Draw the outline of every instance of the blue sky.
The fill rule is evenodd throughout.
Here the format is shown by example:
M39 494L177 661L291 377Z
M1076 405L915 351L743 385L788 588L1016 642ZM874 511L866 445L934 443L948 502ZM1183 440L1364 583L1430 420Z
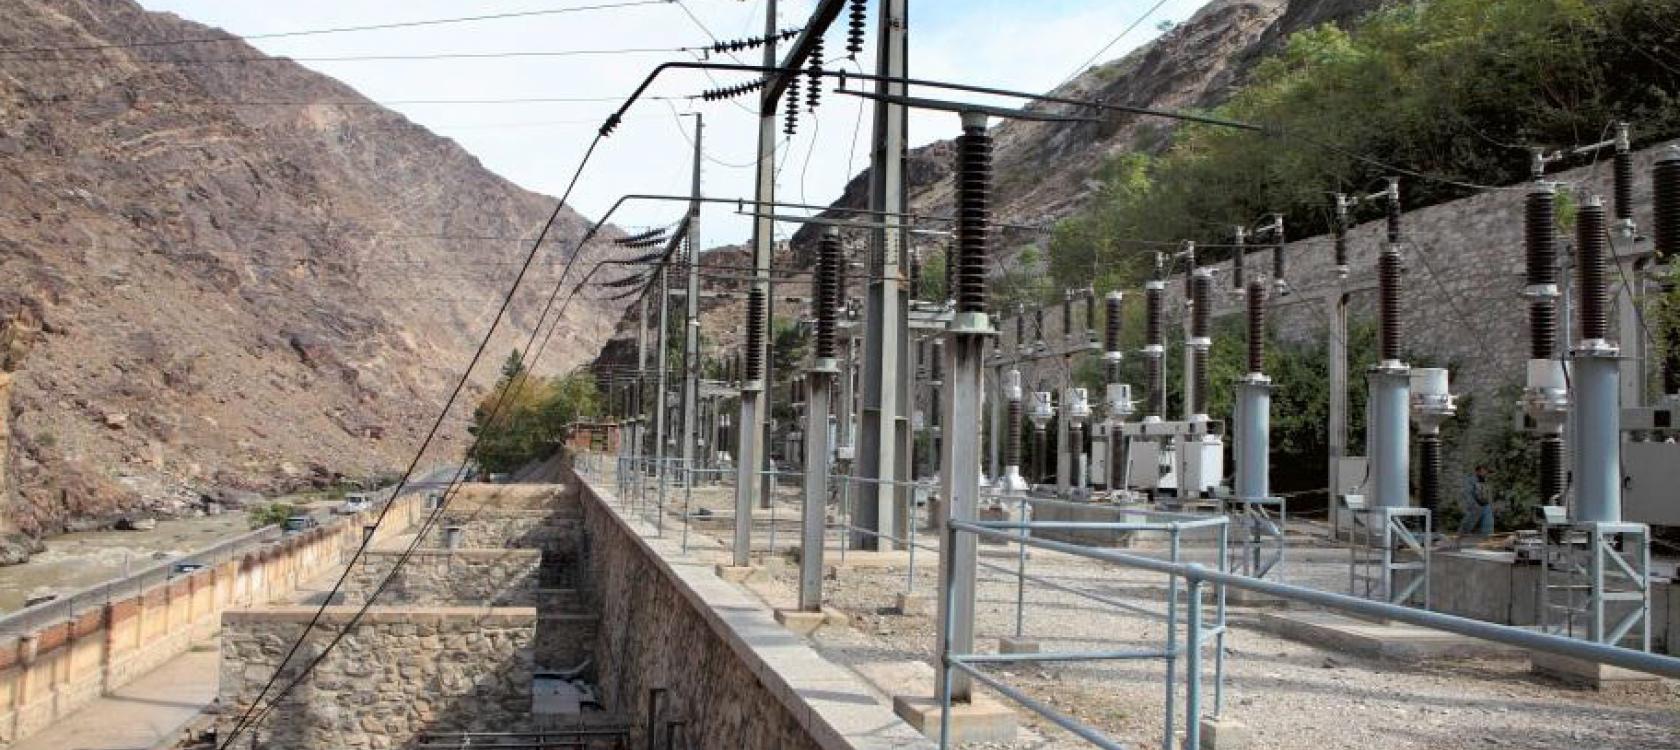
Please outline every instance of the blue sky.
M910 0L912 75L1036 91L1051 88L1151 7L1157 0ZM386 54L672 48L710 43L704 31L673 2L643 6L464 24L253 41L266 53L296 57ZM700 109L708 120L704 191L710 196L750 198L755 119L733 103L652 102L633 110L622 128L598 150L570 203L593 219L624 193L687 193L691 150L673 113ZM432 61L304 62L377 100L623 97L656 63L683 55L657 54ZM615 105L604 101L499 105L392 105L406 116L469 149L491 169L529 189L559 195L599 122ZM611 0L408 0L400 4L373 0L290 0L284 3L230 2L226 0L139 0L150 10L168 11L242 35L585 5ZM803 117L800 132L784 147L778 189L781 199L825 204L837 197L847 178L867 164L868 115L858 122L860 100L828 93L815 117ZM763 28L763 0L682 0L700 21L722 39L752 36ZM1157 35L1156 23L1187 19L1206 0L1168 0L1102 58L1112 59ZM746 240L750 223L729 207L710 207L704 219L706 246ZM911 139L915 145L955 135L955 115L928 113L912 116ZM631 205L613 218L622 227L666 224L681 213L676 205ZM713 85L699 74L670 78L654 92L686 96ZM785 25L797 25L810 13L812 0L783 0L778 6ZM844 15L828 37L831 60L843 49ZM869 50L858 63L872 69Z

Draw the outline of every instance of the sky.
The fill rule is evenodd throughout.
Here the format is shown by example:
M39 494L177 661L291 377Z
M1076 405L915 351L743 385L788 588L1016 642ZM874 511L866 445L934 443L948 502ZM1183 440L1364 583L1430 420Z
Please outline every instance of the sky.
M681 0L511 19L251 40L263 53L293 58L454 53L558 52L636 49L654 52L438 60L300 61L378 101L562 98L605 101L487 104L392 104L390 108L463 146L489 168L525 188L556 196L564 190L600 122L661 61L695 58L675 49L758 35L764 30L766 0ZM909 0L910 75L1030 91L1046 91L1065 80L1131 24L1137 25L1098 59L1111 60L1157 36L1160 22L1185 20L1206 0ZM741 105L736 102L642 101L627 114L624 124L597 149L568 203L589 218L599 218L620 196L630 193L689 193L692 157L692 110L705 115L703 191L708 197L751 198L757 119ZM168 11L242 36L618 3L625 0L405 0L290 0L281 4L222 0L139 0L149 10ZM850 177L868 165L869 119L864 100L825 91L816 114L801 114L799 132L779 148L778 199L817 204L832 203ZM702 220L705 247L745 242L751 222L730 205L708 205ZM611 220L627 229L672 224L684 210L676 203L627 203ZM747 77L689 72L663 76L649 93L682 97ZM955 136L959 129L955 113L913 112L909 137L912 146ZM778 27L800 26L814 7L813 0L780 0ZM830 62L844 56L845 12L825 39ZM870 38L856 64L873 72L874 15L879 2L871 2ZM745 52L741 61L757 65L760 52ZM798 230L794 224L778 224L779 237ZM951 99L950 92L911 91Z

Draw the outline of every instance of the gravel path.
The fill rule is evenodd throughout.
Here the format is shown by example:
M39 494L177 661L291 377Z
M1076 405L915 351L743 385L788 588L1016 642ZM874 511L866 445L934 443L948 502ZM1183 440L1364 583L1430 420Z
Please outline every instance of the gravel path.
M1529 675L1526 659L1404 663L1364 659L1279 638L1251 628L1255 612L1232 607L1227 641L1225 715L1248 726L1256 748L1319 750L1344 747L1378 750L1406 748L1680 748L1680 682L1666 681L1655 695L1612 695L1568 688ZM992 670L1003 680L1135 747L1160 747L1165 667L1160 660L1115 662L1039 663ZM882 568L845 568L825 581L825 601L851 616L850 627L820 629L812 642L828 659L863 670L879 662L931 661L935 635L931 616L897 613L894 597L908 585L905 566ZM1164 642L1164 623L1122 613L1074 594L1028 585L1025 635L1039 640L1045 650L1157 648ZM1163 610L1162 578L1053 552L1034 549L1028 571L1071 587ZM1014 634L1016 587L1012 575L982 568L979 582L976 631L979 650L994 651L998 637ZM1325 546L1290 550L1289 581L1336 590L1346 587L1346 551ZM1082 748L1090 745L1023 710L1023 736L1007 748ZM791 564L748 586L771 606L790 605L796 599L797 569ZM927 596L936 590L936 556L919 550L913 590ZM1013 569L1014 549L986 546L983 561ZM700 555L722 550L722 541L697 530L692 538ZM697 504L727 512L728 493L706 490ZM778 549L796 543L796 525L778 528ZM777 517L793 523L797 506L786 497ZM1185 557L1211 559L1212 547L1191 545ZM891 692L932 692L929 686L891 686ZM828 562L838 559L831 546Z

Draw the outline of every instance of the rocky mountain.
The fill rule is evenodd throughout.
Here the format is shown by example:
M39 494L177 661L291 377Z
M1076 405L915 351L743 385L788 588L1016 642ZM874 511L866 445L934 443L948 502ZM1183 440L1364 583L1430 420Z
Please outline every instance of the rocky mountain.
M1 446L12 447L0 494L10 496L4 523L30 533L48 532L139 508L173 506L206 493L280 490L400 469L413 452L471 353L555 201L496 177L459 146L369 101L341 83L238 42L159 44L167 41L225 37L225 33L119 0L5 0L0 33L0 397ZM482 388L509 349L522 343L587 221L566 208L477 379ZM623 304L578 300L555 335L541 369L569 369L604 342ZM468 405L458 409L435 461L459 457ZM580 254L586 263L609 252L594 243Z
M1347 21L1381 6L1383 0L1211 0L1190 18L1124 57L1095 66L1048 93L1058 96L1164 110L1194 111L1222 104L1265 53L1278 47L1288 34L1323 23ZM1056 122L1008 120L994 126L995 220L1015 224L1047 225L1078 211L1094 191L1093 176L1109 157L1130 151L1157 153L1169 146L1174 120L1110 112L1075 111L1061 104L1034 104L1033 110L1097 118L1097 122ZM954 141L939 141L910 151L907 172L911 212L939 216L953 215ZM836 207L859 208L867 204L868 170L850 181ZM1005 231L999 248L1004 254L1043 238L1037 232ZM811 224L794 237L795 250L803 256L814 246L818 229Z

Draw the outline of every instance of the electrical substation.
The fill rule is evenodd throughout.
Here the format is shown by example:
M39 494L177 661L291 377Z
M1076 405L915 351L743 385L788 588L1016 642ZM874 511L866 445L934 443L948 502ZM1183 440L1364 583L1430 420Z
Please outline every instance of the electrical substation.
M1452 367L1412 365L1411 352L1430 348L1406 328L1418 304L1446 315L1424 257L1403 198L1414 176L1401 169L1369 194L1325 193L1330 236L1291 237L1280 214L1230 228L1226 244L1140 243L1137 255L1154 269L1140 289L1069 288L1055 304L997 306L991 294L996 237L1029 229L994 223L991 121L1078 121L1090 112L1048 96L1025 109L909 95L903 0L880 2L877 72L837 76L835 92L871 103L875 124L868 207L803 216L776 203L767 183L737 209L756 217L750 266L709 269L692 236L644 288L656 311L655 336L640 335L633 362L602 363L631 436L609 463L587 458L584 482L615 476L611 491L690 550L718 539L718 576L749 586L788 567L792 595L775 619L801 635L848 628L849 617L824 588L897 570L899 590L873 589L882 613L932 618L920 692L892 693L898 715L940 743L1013 740L1021 723L1056 728L1102 748L1122 746L1060 702L1010 683L1013 666L1148 661L1160 666L1155 736L1163 747L1251 747L1243 710L1223 697L1234 644L1248 628L1362 657L1455 661L1523 657L1551 684L1654 691L1676 671L1671 558L1653 557L1653 530L1679 523L1670 478L1680 458L1672 416L1680 406L1680 366L1656 321L1668 263L1680 253L1680 148L1662 146L1635 157L1624 123L1609 140L1560 153L1534 151L1532 183L1501 188L1523 202L1493 218L1521 236L1519 295L1496 303L1526 307L1527 328L1486 333L1529 342L1528 356L1505 374L1522 381L1521 431L1535 447L1539 512L1500 549L1451 544L1458 480L1450 475L1442 437L1460 417ZM1268 371L1268 331L1304 310L1328 352L1325 492L1272 491L1273 376ZM963 124L953 152L954 213L941 217L910 214L903 184L906 112L939 111ZM800 74L812 108L828 74L803 37L780 63L767 45L765 78L716 96L757 95L762 109L760 175L774 162L774 128L797 128ZM1065 642L1054 628L1028 627L1036 595L1048 592L1166 626L1152 646ZM1117 599L1063 583L1057 568L1078 563L1156 579ZM770 317L796 319L810 346L791 372L771 372ZM744 333L735 351L696 351L702 298ZM1549 164L1584 154L1610 163L1610 195L1596 182L1552 177ZM1376 361L1349 361L1349 316L1376 317ZM977 575L1006 600L1003 632L977 625ZM1241 372L1214 380L1211 354L1218 335L1241 336ZM647 358L669 345L656 331L683 331L679 379ZM1351 387L1363 390L1364 456L1350 451ZM807 246L777 250L775 223L809 226ZM708 275L749 279L746 294L703 291ZM864 3L853 2L848 49L859 49ZM1559 228L1560 199L1575 210L1572 234ZM926 278L924 259L943 257L943 279ZM708 378L698 371L703 361L724 363ZM952 86L957 97L997 92ZM697 230L698 201L682 227Z
M1318 196L1323 223L1306 230L1283 198L1251 221L1185 217L1198 239L1126 237L1069 278L1038 255L1058 226L1000 219L999 185L1033 183L1034 169L998 159L1010 127L1106 128L1121 119L1244 131L1282 149L1341 148L1273 124L1109 101L1074 85L1043 94L916 76L907 0L819 0L795 29L765 0L763 33L651 68L599 128L583 163L635 112L674 100L655 84L691 86L692 112L671 111L692 149L687 192L624 194L577 241L515 366L550 344L542 321L561 318L581 292L625 309L613 338L587 368L602 402L510 484L449 482L419 505L406 476L376 513L287 538L259 575L293 599L226 616L216 748L282 748L995 748L1680 747L1680 318L1680 142L1638 138L1639 122L1616 122L1593 142L1506 149L1527 181L1482 186L1359 153L1350 157L1381 176L1365 184L1254 185L1255 192ZM834 101L855 104L870 156L860 187L830 206L777 195L789 140ZM1523 478L1496 531L1486 465L1462 446L1474 430L1505 435ZM751 195L707 194L707 147L720 140L753 146ZM745 247L706 247L702 218L730 211L753 228ZM671 208L668 224L635 233L611 229L614 213L630 203ZM952 142L913 151L911 112L961 128ZM714 125L705 106L723 103L751 110L754 134ZM950 188L917 206L910 193L935 160ZM305 588L304 577L346 556L350 563L330 588ZM525 375L516 367L484 407L491 422ZM1004 279L1056 280L1023 293ZM588 242L609 250L579 262Z

